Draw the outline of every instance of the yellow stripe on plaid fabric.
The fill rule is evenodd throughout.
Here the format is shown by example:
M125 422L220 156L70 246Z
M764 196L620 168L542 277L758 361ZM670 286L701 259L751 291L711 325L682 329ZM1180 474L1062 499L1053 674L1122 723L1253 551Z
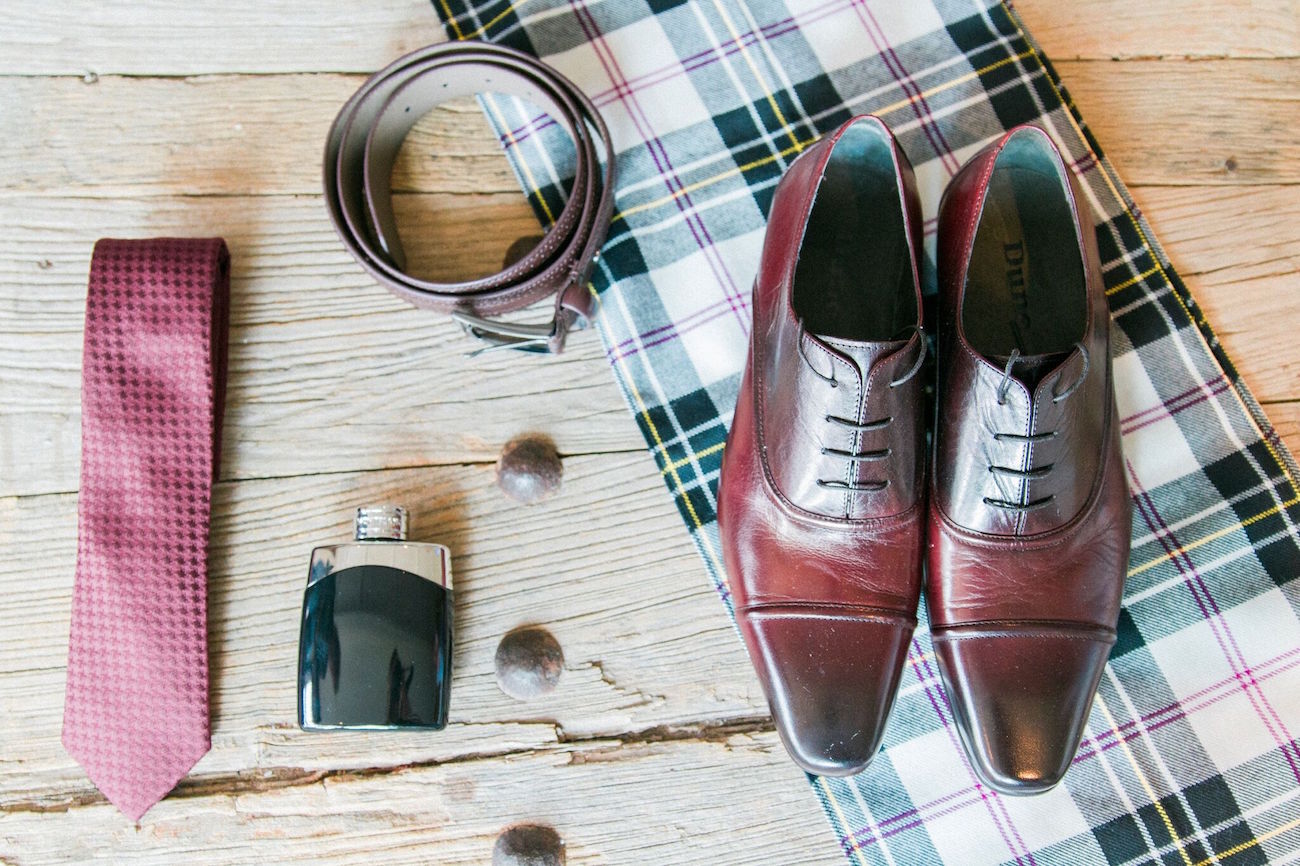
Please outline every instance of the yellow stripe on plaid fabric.
M1300 503L1300 495L1289 500L1257 513L1230 525L1222 528L1192 542L1179 545L1166 553L1128 571L1127 576L1132 577L1171 559L1177 555L1187 552L1271 516Z
M510 14L526 4L530 0L518 0L518 2L508 5L504 10L477 29L463 38L474 38L486 34L487 30L502 20Z
M745 164L728 169L710 177L686 185L663 197L622 210L612 218L614 222L633 214L663 206L682 196L713 185L722 181L797 153L813 142L816 138L800 141L792 137L796 144L777 152L757 159ZM906 98L874 111L878 117L909 106L916 100L927 98L1013 62L1031 56L1029 51L998 60L998 61L921 92L918 96Z
M630 371L626 368L626 358L618 357L615 362L620 369L623 380L637 407L638 412L655 443L655 448L664 455L664 460L672 480L671 492L683 501L694 528L696 537L701 539L701 546L707 551L709 560L719 575L725 575L725 570L717 553L713 548L706 533L702 532L704 524L696 511L683 482L674 465L668 462L666 446L635 383Z
M799 141L789 123L784 117L774 96L745 47L741 36L736 30L723 9L719 0L714 0L714 5L732 37L734 43L762 89L767 101L781 127L785 129L793 147L798 151L807 145Z
M537 201L546 216L548 223L554 225L555 219L548 206L538 184L533 176L527 160L518 159L513 162L521 167L528 183L532 190L532 195ZM491 108L501 129L505 130L509 146L516 146L517 144L509 125L491 95L483 94L485 103Z
M840 826L835 828L842 838L848 838L851 834L851 825L847 820L837 798L823 777L819 776L813 776L815 783L822 793L827 802L831 805ZM861 851L861 845L855 843L843 849L857 862L863 866L868 866Z
M661 471L661 475L665 475L694 461L723 450L726 443L723 441L694 452L686 457L667 463ZM667 458L665 453L665 461Z
M1027 51L1001 59L976 70L964 74L944 83L923 91L914 97L908 97L874 111L877 116L888 114L910 106L917 101L925 99L963 83L980 77L992 71L1025 58L1031 54Z
M652 209L671 203L680 197L756 168L769 164L777 160L798 152L816 139L809 139L777 152L754 160L743 165L737 166L705 179L683 186L674 192L660 198L622 210L613 217L614 222L636 213Z
M1107 289L1105 293L1108 297L1123 290L1144 280L1157 273L1164 273L1158 263L1157 265L1118 284Z
M439 0L444 13L445 19L450 25L455 33L457 39L462 40L466 38L461 30L458 23L449 6L448 0Z
M1300 826L1300 819L1295 819L1285 824L1261 834L1251 839L1197 862L1194 866L1207 866L1212 863L1219 863L1228 858L1259 845L1264 841L1275 837Z
M473 39L486 34L488 30L513 12L529 2L529 0L521 0L510 4L503 10L491 19L470 33L464 33L452 13L447 0L439 0L443 10L445 18L452 28L457 40Z
M1183 840L1179 837L1167 812L1161 803L1158 795L1143 772L1127 741L1121 732L1115 718L1099 693L1095 698L1095 705L1101 710L1117 741L1127 757L1134 772L1164 824L1172 843L1178 851L1186 866L1195 866L1189 855L1181 844Z

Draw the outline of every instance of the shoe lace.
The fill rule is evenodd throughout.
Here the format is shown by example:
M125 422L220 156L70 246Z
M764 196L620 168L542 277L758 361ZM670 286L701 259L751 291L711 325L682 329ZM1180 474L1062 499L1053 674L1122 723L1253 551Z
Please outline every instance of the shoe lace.
M1039 509L1054 501L1055 493L1027 502L984 497L983 502L989 506L1016 513L1023 513ZM988 471L992 474L1015 478L1023 481L1044 478L1050 473L1055 463L1023 469L988 464ZM1078 377L1064 391L1058 392L1053 388L1052 403L1059 403L1075 393L1088 374L1090 361L1086 347L1081 342L1075 344L1082 357L1082 368ZM999 442L1009 441L1024 444L1030 444L1056 439L1059 431L1053 430L1029 434L995 432L992 437ZM1019 349L1013 349L1007 361L1001 381L997 389L998 405L1005 405L1014 366L1021 356Z
M842 459L855 464L880 461L889 457L893 449L888 447L864 452L856 452L826 447L820 449L821 455ZM889 486L889 479L849 482L837 479L819 479L815 482L822 488L856 492L879 491ZM900 339L914 331L918 335L921 348L913 365L903 376L888 383L891 389L903 385L919 373L927 354L927 343L923 328L915 324L902 331L895 339ZM869 432L886 428L892 423L893 416L862 422L852 419L828 414L823 417L826 422L859 433ZM835 388L839 387L839 380L835 377L833 365L829 375L822 373L807 355L804 346L805 325L801 319L797 339L800 355L813 373Z

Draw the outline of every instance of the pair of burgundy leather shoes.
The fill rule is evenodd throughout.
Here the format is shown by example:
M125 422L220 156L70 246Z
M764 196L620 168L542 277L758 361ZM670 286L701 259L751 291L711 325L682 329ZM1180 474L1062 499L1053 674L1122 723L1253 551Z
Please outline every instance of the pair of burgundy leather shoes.
M931 476L927 486L921 374L926 348L921 300L922 222L911 166L886 126L875 117L856 117L805 151L792 164L776 190L753 296L751 351L723 460L718 513L735 612L782 738L795 763L813 774L848 775L863 770L878 750L912 637L924 574L934 648L955 721L979 776L1005 793L1032 793L1054 786L1069 767L1115 635L1131 522L1111 379L1108 313L1091 223L1082 194L1049 136L1037 127L1018 127L973 157L948 186L940 211L937 403Z

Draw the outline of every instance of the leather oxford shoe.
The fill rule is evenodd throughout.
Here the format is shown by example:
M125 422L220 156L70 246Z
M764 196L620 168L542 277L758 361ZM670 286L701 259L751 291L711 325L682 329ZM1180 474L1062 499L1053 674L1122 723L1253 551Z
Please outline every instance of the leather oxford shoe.
M930 503L927 602L938 663L962 738L978 773L993 789L1010 794L1038 793L1058 783L1072 761L1115 635L1129 550L1131 513L1113 391L1107 307L1092 220L1080 188L1049 136L1037 127L1018 127L971 159L951 182L940 207L937 413Z
M921 217L911 168L886 126L875 117L858 117L810 147L791 164L775 192L753 295L750 354L723 459L718 505L723 554L738 622L787 751L801 768L820 775L849 775L863 769L877 752L911 638L920 589L924 511L922 394L919 370L924 359L919 279Z

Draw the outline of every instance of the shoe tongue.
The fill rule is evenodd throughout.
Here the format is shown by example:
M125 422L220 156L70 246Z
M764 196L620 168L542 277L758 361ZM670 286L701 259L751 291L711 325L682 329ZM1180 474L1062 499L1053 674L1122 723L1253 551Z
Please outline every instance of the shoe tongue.
M1033 355L1017 355L1011 370L1012 377L1018 380L1032 393L1041 381L1069 357L1070 351ZM1004 370L1010 359L1010 355L988 355L989 360Z
M874 341L857 341L817 336L818 340L854 361L865 376L879 359L899 350L907 344L908 340Z

